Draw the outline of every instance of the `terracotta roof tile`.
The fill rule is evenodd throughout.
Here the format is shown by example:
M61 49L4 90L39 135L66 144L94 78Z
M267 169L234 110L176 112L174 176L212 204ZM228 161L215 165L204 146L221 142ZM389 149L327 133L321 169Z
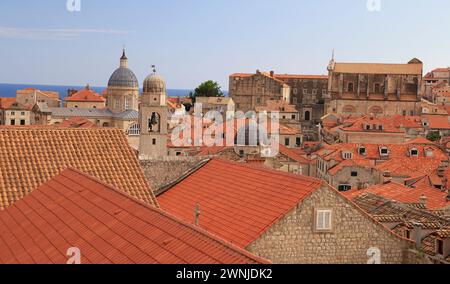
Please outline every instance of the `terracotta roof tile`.
M0 98L0 108L3 109L7 109L11 108L11 107L15 102L16 104L16 98Z
M65 101L70 102L98 102L103 103L101 102L106 102L106 99L97 93L90 89L84 89L77 92L70 96L65 98Z
M33 128L0 128L0 210L9 206L66 168L73 167L94 176L135 197L147 203L157 205L157 202L140 166L137 158L130 147L123 131L116 129L59 129L45 128L41 129Z
M433 210L437 210L442 209L450 205L450 200L447 200L447 193L432 187L426 186L422 186L414 188L404 186L397 183L391 182L386 184L373 186L365 190L352 190L343 194L352 199L356 198L356 197L366 193L369 193L381 196L388 199L403 203L420 203L423 196L427 197L426 208Z
M450 123L449 116L445 115L427 115L423 117L428 121L428 124L430 129L446 129L446 130L450 129Z
M76 170L67 169L6 210L0 212L0 263L45 264L49 263L64 264L68 259L66 253L69 248L75 247L80 249L82 264L88 264L249 264L268 263L268 262L206 233L198 228L178 220L159 209L139 201L103 183Z
M316 179L269 170L262 167L251 166L217 159L213 159L188 177L159 196L158 199L163 209L176 216L188 222L194 223L194 210L197 204L201 207L200 226L209 232L233 243L240 247L246 247L305 198L321 186L322 182Z

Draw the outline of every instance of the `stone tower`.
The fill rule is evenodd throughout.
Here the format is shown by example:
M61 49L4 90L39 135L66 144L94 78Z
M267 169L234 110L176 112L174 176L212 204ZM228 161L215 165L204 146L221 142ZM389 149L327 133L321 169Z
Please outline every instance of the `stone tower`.
M132 110L139 111L139 86L138 81L134 73L128 67L128 59L125 53L124 49L122 56L120 59L120 65L118 69L116 69L109 79L107 91L107 108L115 113L119 113L123 112L127 110Z
M168 126L167 119L168 115L167 106L166 84L163 78L154 72L145 79L143 87L143 92L141 97L140 116L141 133L140 140L140 155L144 157L160 157L168 155L167 143L168 141Z

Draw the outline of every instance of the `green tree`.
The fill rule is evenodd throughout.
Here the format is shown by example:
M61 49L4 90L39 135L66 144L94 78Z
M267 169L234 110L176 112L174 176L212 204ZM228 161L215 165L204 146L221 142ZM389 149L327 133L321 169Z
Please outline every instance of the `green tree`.
M221 91L221 87L218 83L211 80L210 80L201 84L196 88L194 92L190 92L189 96L192 100L194 104L195 102L197 97L224 97L224 93Z

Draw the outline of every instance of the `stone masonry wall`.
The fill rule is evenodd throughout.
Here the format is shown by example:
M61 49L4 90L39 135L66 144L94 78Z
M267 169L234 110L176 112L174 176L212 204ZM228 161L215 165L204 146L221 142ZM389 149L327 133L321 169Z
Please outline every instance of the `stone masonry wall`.
M276 264L366 264L369 259L366 252L371 248L375 247L381 250L381 263L398 264L407 262L406 255L408 248L413 247L413 243L400 238L386 230L382 225L378 224L359 209L334 190L327 187L322 187L305 200L296 208L246 248L247 250L257 255L270 260ZM313 226L315 208L333 209L333 233L315 233Z

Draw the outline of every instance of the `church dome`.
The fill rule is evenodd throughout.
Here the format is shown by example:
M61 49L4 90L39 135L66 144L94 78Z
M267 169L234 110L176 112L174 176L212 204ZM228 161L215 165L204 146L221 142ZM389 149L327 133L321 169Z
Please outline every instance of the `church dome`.
M155 74L150 74L144 81L143 85L143 89L144 93L153 92L165 92L166 90L166 85L165 81L162 76Z
M139 88L139 84L137 78L133 72L128 68L128 58L126 57L125 50L123 50L123 53L121 58L120 59L120 67L114 71L114 72L111 76L108 83L108 87L118 87L135 88Z
M139 84L137 78L133 72L129 69L124 67L121 67L114 71L114 72L111 76L108 83L108 87L122 87L135 88L139 88Z

